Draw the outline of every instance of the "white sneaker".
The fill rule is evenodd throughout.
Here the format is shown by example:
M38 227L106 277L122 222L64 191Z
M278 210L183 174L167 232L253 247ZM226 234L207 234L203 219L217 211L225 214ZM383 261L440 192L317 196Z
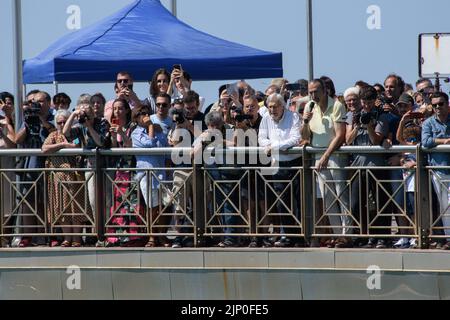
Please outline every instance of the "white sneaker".
M22 237L14 237L12 241L11 242L11 247L19 247L20 243L22 239Z
M411 238L409 242L410 246L410 248L416 248L418 247L417 240L416 238Z
M408 238L401 238L392 246L395 247L402 247L409 242Z

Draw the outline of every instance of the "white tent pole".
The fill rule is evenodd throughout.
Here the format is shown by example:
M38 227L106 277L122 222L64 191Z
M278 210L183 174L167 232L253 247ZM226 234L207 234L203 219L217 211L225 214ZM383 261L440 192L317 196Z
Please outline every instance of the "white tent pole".
M22 27L21 4L21 0L12 0L13 20L13 62L14 68L13 73L14 85L15 107L15 122L16 128L20 128L22 121L22 114L21 109L23 102L23 84L22 51Z

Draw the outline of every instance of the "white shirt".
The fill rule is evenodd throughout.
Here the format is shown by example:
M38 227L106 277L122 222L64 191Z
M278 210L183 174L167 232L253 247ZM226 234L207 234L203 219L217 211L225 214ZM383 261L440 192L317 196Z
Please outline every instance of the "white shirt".
M278 154L276 150L284 151L292 147L297 146L301 138L300 133L300 123L298 114L285 109L283 115L279 122L275 122L268 112L262 119L259 129L258 140L260 146L263 147L270 145L272 149L272 157L277 161L291 161L301 156L299 154L294 154L290 155L284 154Z
M260 107L258 113L259 111L259 113L263 118L266 114L270 113L268 111L268 108L265 106L261 106L263 107Z

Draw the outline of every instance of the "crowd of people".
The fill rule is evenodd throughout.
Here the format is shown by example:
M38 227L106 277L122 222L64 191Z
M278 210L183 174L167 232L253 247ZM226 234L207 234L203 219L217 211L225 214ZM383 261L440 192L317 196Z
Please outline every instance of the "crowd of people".
M241 165L271 166L274 162L278 168L271 179L277 181L290 180L295 172L288 169L301 165L300 154L282 153L291 147L309 145L325 150L314 154L314 165L317 171L318 198L323 212L334 213L327 216L331 235L322 244L329 247L343 248L357 246L368 248L417 248L417 240L408 228L415 219L414 183L415 154L407 153L390 154L362 153L349 155L335 152L342 146L372 146L415 145L419 143L428 148L450 143L449 99L447 94L437 90L429 79L418 79L415 90L396 74L388 75L383 84L369 84L359 80L341 95L337 95L332 79L325 76L311 81L301 80L291 83L284 79L274 79L264 92L257 91L244 81L223 85L219 88L217 101L207 105L204 98L193 90L191 76L177 64L170 74L165 68L157 70L149 83L149 96L143 99L133 91L133 76L127 72L119 72L114 85L115 99L107 101L102 93L81 95L73 108L71 98L66 93L58 93L52 98L47 92L35 90L28 93L23 108L23 125L15 124L14 97L6 92L0 93L0 149L41 148L44 153L52 153L67 148L150 148L193 147L188 157L173 157L155 154L111 157L106 165L117 170L106 174L115 187L105 189L106 219L110 236L100 245L111 246L161 246L177 248L192 245L190 237L178 236L171 242L166 236L139 236L145 210L150 210L152 222L160 219L160 227L152 231L158 234L167 232L167 225L183 226L190 217L164 217L159 211L161 203L172 205L175 212L186 212L180 205L192 206L192 183L183 169L192 166L193 159L201 159L213 179L227 181L240 173L217 170L226 160L210 153L205 157L206 146L260 146L265 153L252 162L251 155L244 156ZM20 184L20 192L30 204L48 194L46 209L42 201L37 201L37 208L32 208L23 200L21 206L22 220L20 233L41 233L45 226L36 222L45 214L49 223L60 227L64 237L53 237L45 243L51 246L78 247L86 244L81 234L86 225L93 224L97 192L93 173L63 170L78 168L96 168L95 157L63 156L31 156L19 158L1 156L1 168L54 169L45 180L46 184L34 189L27 183ZM339 169L347 166L356 167L404 167L397 170L373 170L375 179L391 181L389 189L397 204L384 208L386 212L399 213L397 220L402 237L389 240L375 235L390 233L391 215L379 215L373 224L372 237L365 241L351 236L355 231L355 217L365 217L366 210L370 211L370 221L376 215L367 199L376 198L379 203L388 203L387 194L377 192L375 183L366 183L365 178L352 180L350 189L345 186L352 172ZM243 195L226 183L222 183L222 189L214 189L212 211L219 211L224 235L216 245L220 247L243 246L272 246L281 247L295 245L288 236L283 236L284 228L277 230L279 237L252 237L246 242L235 236L239 219L233 212L233 207ZM450 249L450 226L449 189L441 183L449 178L449 154L429 153L429 164L438 167L432 180L439 212L443 213L442 226L447 239L431 244L437 248ZM292 215L299 217L300 199L283 191L286 185L273 183L274 194L279 194L273 212L284 212L282 206L292 202ZM4 238L3 245L25 247L38 244L39 237ZM18 174L21 182L37 182L42 172L36 170ZM172 179L174 198L168 200L162 191L161 181ZM239 214L246 216L264 208L253 199L247 199L250 204ZM293 224L281 215L276 225L286 226ZM293 183L294 194L300 194L300 183ZM362 231L368 231L369 221L362 220ZM139 190L130 190L132 181L138 181ZM62 189L59 181L73 181ZM372 197L358 197L359 191ZM81 203L90 203L86 208L80 208ZM406 207L406 215L401 214L402 207ZM176 168L169 172L160 168ZM406 180L403 187L398 181ZM253 194L263 192L253 189Z

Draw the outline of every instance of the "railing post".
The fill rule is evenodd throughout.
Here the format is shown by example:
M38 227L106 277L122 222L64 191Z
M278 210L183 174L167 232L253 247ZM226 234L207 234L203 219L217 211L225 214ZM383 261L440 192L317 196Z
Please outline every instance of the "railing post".
M105 237L105 202L106 200L104 186L104 179L103 168L105 168L104 163L104 158L101 154L99 148L97 148L95 158L95 184L96 192L95 190L96 199L95 204L96 202L96 222L97 236L99 241L104 241Z
M204 237L203 235L205 231L204 227L205 225L204 199L205 195L203 176L203 173L201 169L201 164L195 163L195 159L192 159L193 167L193 198L194 232L194 238L195 246L198 247L203 246L204 242Z
M303 160L303 169L302 190L301 194L303 198L301 202L302 204L302 211L303 215L302 219L306 243L311 245L313 241L312 236L314 228L313 216L314 212L313 213L314 208L313 201L315 201L312 196L313 194L312 186L312 182L313 176L311 167L312 161L312 154L307 152L306 146L303 146L302 152L303 154L302 158Z
M419 143L416 147L416 195L415 199L416 217L419 239L419 248L428 248L430 237L430 214L431 216L430 207L430 199L428 170L425 168L427 164L427 157L420 144Z

